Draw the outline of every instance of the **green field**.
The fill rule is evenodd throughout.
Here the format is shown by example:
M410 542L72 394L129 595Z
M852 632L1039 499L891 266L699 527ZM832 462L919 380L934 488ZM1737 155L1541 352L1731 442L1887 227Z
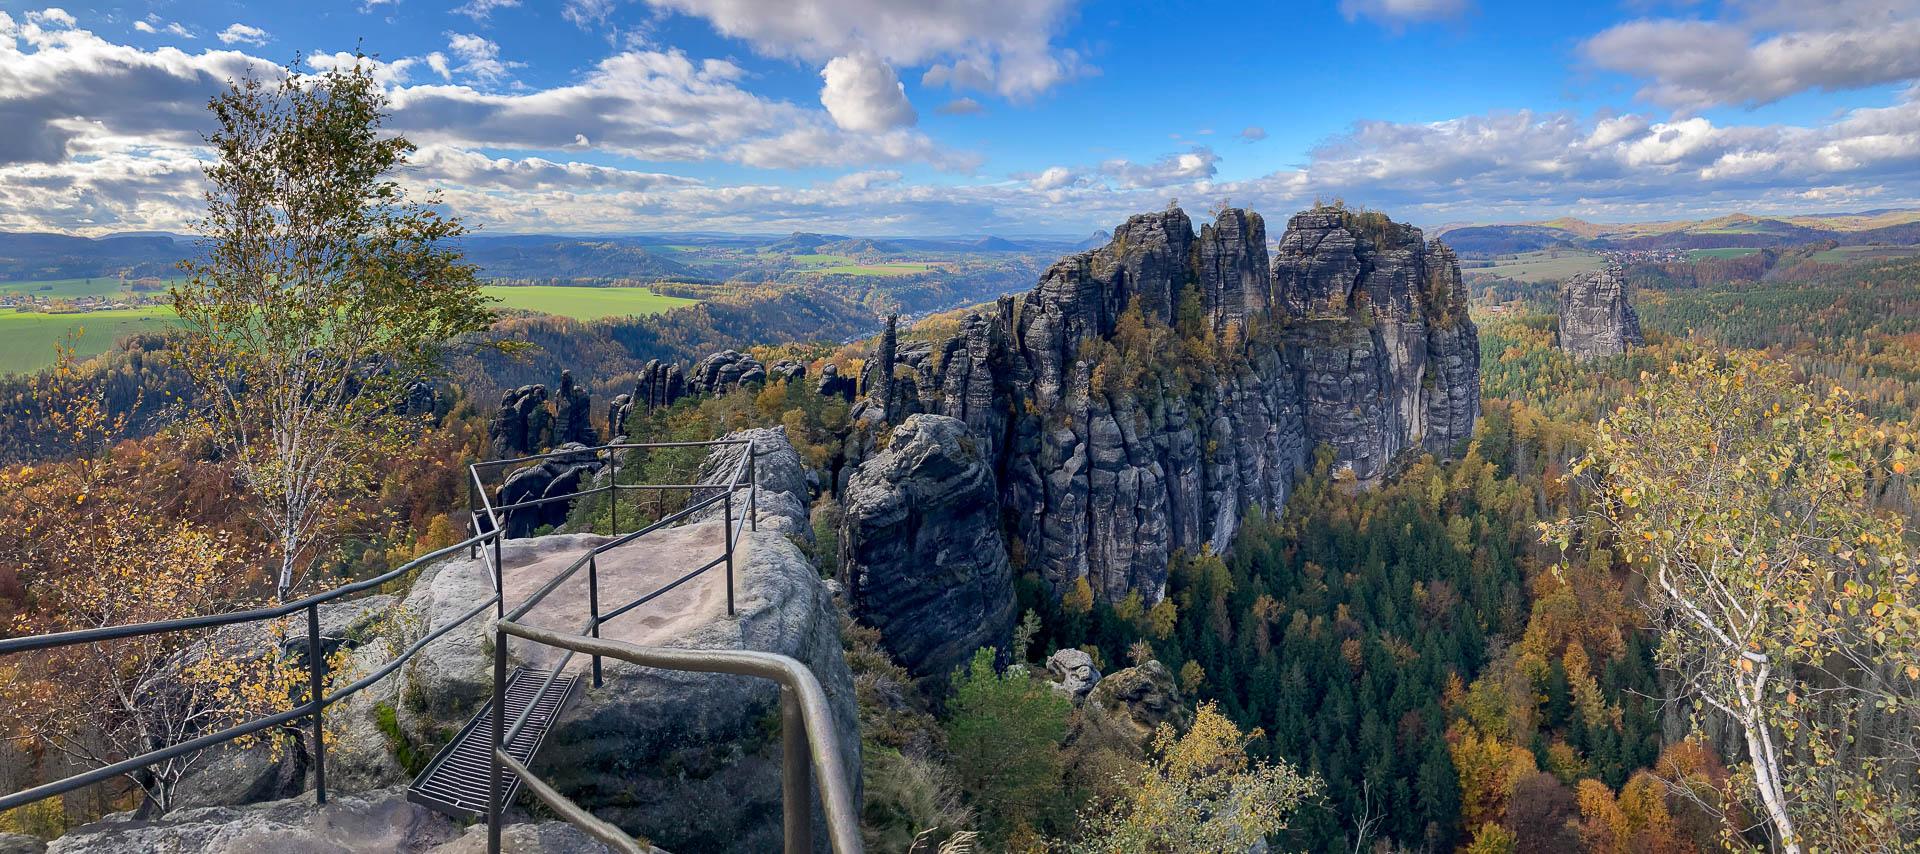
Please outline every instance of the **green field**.
M1688 257L1692 260L1737 258L1756 253L1760 249L1749 247L1722 247L1724 248L1694 249L1688 251Z
M497 298L494 308L528 310L586 320L620 316L657 314L671 309L694 304L697 300L659 295L644 287L497 286L486 286L481 289L486 295Z
M790 261L795 264L824 266L845 265L852 264L853 259L849 256L834 254L810 253L808 254L797 254L789 256Z
M1844 246L1823 250L1812 255L1810 260L1820 263L1846 263L1862 261L1912 257L1920 254L1920 246L1856 245L1858 246Z
M1488 266L1462 270L1470 278L1504 278L1522 281L1544 281L1565 279L1579 273L1599 269L1605 264L1603 258L1597 253L1580 250L1544 250L1497 257Z
M172 309L162 306L151 306L142 308L61 314L0 310L0 373L37 371L54 364L54 343L77 328L84 331L75 345L77 356L84 358L103 353L119 338L129 334L162 330L171 323Z
M109 276L100 277L0 282L0 293L20 293L32 295L39 299L93 297L108 297L128 290L120 278ZM178 279L169 278L161 281L158 290L163 290Z
M933 265L929 262L887 262L874 264L845 264L806 271L813 273L864 276L900 276L927 272Z

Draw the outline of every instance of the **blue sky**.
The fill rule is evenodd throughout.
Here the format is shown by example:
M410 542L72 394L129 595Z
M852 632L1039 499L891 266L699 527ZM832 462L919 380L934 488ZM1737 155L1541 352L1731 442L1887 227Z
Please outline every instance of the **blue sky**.
M1539 220L1565 215L1612 221L1913 206L1920 187L1920 0L1551 3L1490 0L1351 0L1229 5L1055 0L314 0L302 3L21 3L0 1L0 115L18 131L0 141L0 229L86 232L185 228L197 213L204 100L229 77L325 69L359 47L375 57L395 110L391 125L422 146L406 179L490 231L827 230L875 234L1082 234L1176 197L1196 212L1229 200L1279 218L1318 199L1343 198L1419 223Z

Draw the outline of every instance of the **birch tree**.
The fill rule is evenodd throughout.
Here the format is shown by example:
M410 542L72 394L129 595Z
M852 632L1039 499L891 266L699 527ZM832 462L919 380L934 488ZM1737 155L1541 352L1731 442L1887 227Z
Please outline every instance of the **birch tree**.
M410 196L392 177L415 148L405 138L381 131L387 102L367 63L355 63L315 76L288 72L272 83L252 77L233 83L208 104L218 126L205 140L219 155L207 168L206 217L199 223L205 257L182 265L190 278L172 290L173 305L183 324L178 360L197 386L193 419L231 463L274 547L276 592L283 599L302 584L341 518L343 499L369 487L381 460L395 454L416 424L405 415L408 398L419 379L438 370L441 348L454 336L486 328L491 319L472 268L454 245L465 232L461 222Z
M1645 606L1661 636L1660 663L1678 676L1698 710L1737 726L1744 746L1744 784L1779 851L1909 850L1920 830L1914 787L1920 717L1920 578L1902 517L1875 508L1875 497L1906 488L1914 435L1868 421L1839 389L1822 395L1798 382L1778 363L1701 359L1643 377L1635 395L1598 426L1590 454L1573 468L1596 495L1589 512L1547 528L1563 548L1581 535L1603 538L1646 582Z

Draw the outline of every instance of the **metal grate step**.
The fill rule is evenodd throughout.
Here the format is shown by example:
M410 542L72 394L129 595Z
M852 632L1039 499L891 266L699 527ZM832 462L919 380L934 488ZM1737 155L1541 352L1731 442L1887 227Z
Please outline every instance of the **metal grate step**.
M481 818L486 815L489 792L488 774L492 766L489 751L493 742L492 705L490 700L409 786L408 800L454 817L469 820ZM560 675L542 696L537 696L551 671L519 668L510 676L505 692L505 717L508 727L530 703L534 710L507 749L509 755L528 765L578 683L578 675ZM520 779L510 771L503 770L504 804L511 804L518 791Z

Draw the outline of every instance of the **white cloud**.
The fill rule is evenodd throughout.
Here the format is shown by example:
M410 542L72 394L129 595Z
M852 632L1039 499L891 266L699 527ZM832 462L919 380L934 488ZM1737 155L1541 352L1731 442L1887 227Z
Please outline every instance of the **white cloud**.
M835 123L843 130L862 132L878 132L915 125L918 118L893 68L872 53L865 51L831 59L820 72L824 82L820 97L821 102Z
M452 76L452 70L448 60L444 53L437 51L426 54L425 61L430 69L444 80L450 81Z
M488 84L496 83L506 77L511 69L521 67L523 63L502 61L497 43L477 35L448 32L449 50L461 63L454 70Z
M1138 164L1122 159L1109 160L1101 164L1101 172L1116 179L1122 187L1132 189L1153 188L1210 181L1215 175L1220 157L1207 147L1198 146L1186 152L1165 155L1152 164Z
M705 19L720 33L746 40L763 54L820 62L861 51L870 51L898 68L933 63L922 83L997 93L1016 98L1031 97L1088 71L1076 51L1054 47L1051 42L1068 20L1076 0L646 0L655 7Z
M1464 14L1472 8L1472 0L1339 0L1339 10L1350 22L1363 16L1385 26L1397 28L1407 24L1455 18Z
M1077 180L1073 172L1065 167L1055 166L1045 170L1028 182L1028 186L1037 191L1048 191L1061 189L1075 184Z
M1840 91L1920 78L1920 4L1842 2L1793 15L1763 4L1735 4L1747 14L1730 20L1642 19L1614 26L1585 41L1580 50L1594 66L1646 80L1638 96L1660 105L1688 110L1735 104L1762 105L1808 90Z
M450 13L467 16L477 22L490 19L493 12L499 9L516 7L520 5L520 0L469 0L462 5L452 9Z
M52 7L47 9L26 12L26 18L29 23L44 28L72 28L78 25L74 16L61 8Z
M935 112L945 115L972 115L985 114L986 108L973 98L962 97L951 100L937 108Z
M1243 129L1238 135L1240 139L1246 142L1256 142L1264 140L1268 137L1268 133L1264 128L1257 126L1250 126Z
M219 33L217 37L223 44L234 45L232 44L265 45L270 39L269 34L262 29L248 25L235 22L231 24Z
M408 80L411 70L422 61L415 58L404 58L389 62L384 62L372 57L360 56L346 52L326 53L315 51L307 55L307 65L316 71L324 72L337 68L361 67L369 70L375 82L383 86L393 86L403 84Z
M165 33L188 39L197 38L190 30L178 22L166 21L156 14L149 14L143 19L136 21L133 25L134 29L143 33L152 34Z

